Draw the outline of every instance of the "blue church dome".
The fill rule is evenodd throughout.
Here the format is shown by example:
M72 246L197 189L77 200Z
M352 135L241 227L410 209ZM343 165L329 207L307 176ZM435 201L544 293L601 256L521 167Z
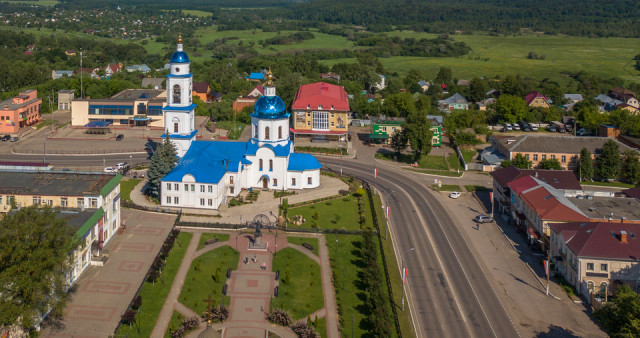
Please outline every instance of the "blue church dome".
M170 60L171 63L190 63L188 55L183 51L177 51L173 53Z
M254 112L253 116L265 118L272 118L281 117L279 115L286 112L286 106L283 100L278 96L261 96L256 102L254 106Z

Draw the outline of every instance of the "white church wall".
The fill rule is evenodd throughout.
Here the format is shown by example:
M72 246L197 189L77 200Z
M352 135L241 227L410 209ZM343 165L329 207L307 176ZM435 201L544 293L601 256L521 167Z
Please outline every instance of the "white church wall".
M221 203L226 201L225 191L226 191L224 179L217 184L201 183L196 183L192 175L184 175L182 182L168 181L163 181L161 187L161 205L168 207L182 207L206 209L218 209ZM167 184L171 185L169 190Z

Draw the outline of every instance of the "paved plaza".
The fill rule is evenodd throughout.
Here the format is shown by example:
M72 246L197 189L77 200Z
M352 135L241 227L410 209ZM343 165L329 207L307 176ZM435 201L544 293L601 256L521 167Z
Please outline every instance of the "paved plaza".
M122 209L122 216L126 220L127 228L123 233L115 236L105 247L103 252L108 252L109 258L104 266L91 266L83 274L75 285L74 290L70 293L67 306L64 311L63 327L44 326L42 333L42 337L106 337L113 334L123 314L136 292L173 225L176 216L159 214L126 209Z
M236 248L240 254L237 270L233 271L227 282L230 298L229 317L225 322L212 325L226 338L243 337L265 337L267 330L285 338L297 336L289 329L269 323L265 317L265 312L269 311L271 301L275 286L279 285L275 278L275 274L272 270L272 261L276 243L275 233L264 232L262 240L268 243L267 248L263 250L249 249L250 235L232 232L227 242L220 242L209 245L200 250L196 251L202 233L213 230L189 229L181 230L194 233L175 280L152 333L152 337L162 337L167 330L171 316L174 310L179 312L186 317L190 317L198 315L177 300L180 293L192 261L204 253L226 245ZM328 251L323 237L319 235L320 257L299 246L288 243L286 235L281 233L277 240L278 251L286 247L291 247L305 254L320 264L321 269L325 308L310 315L314 319L316 315L320 318L327 317L327 324L328 338L339 337L337 310L328 256ZM207 327L202 323L199 329L191 333L187 337L195 337ZM261 269L262 263L266 264L266 270Z

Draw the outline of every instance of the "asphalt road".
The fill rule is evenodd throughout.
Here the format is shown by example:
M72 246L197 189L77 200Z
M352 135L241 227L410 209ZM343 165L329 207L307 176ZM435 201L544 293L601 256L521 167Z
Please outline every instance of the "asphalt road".
M391 208L392 235L396 244L397 255L404 253L404 263L408 270L408 297L418 337L515 337L520 336L499 300L494 290L450 216L439 211L445 209L434 195L428 190L426 178L402 170L384 167L379 173L374 185L382 192ZM344 174L352 174L374 183L372 164L362 161L345 159L342 166ZM325 167L340 172L340 160L322 158L321 161ZM413 246L415 251L408 251Z
M131 154L109 155L104 155L100 154L96 155L26 155L4 154L0 155L2 161L23 162L41 162L45 161L53 165L57 168L82 169L89 169L101 171L104 166L112 166L116 163L123 162L127 162L133 166L148 162L149 155L145 153L133 153Z

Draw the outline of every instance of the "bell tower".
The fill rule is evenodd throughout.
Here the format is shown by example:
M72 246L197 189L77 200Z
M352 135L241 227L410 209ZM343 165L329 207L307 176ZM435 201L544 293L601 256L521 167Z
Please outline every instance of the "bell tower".
M270 70L267 74L267 80L264 86L264 95L257 100L254 106L254 111L251 115L252 133L252 139L257 142L259 146L267 144L272 146L285 145L289 143L289 115L286 111L286 107L282 99L276 95L276 89L273 82L274 77Z
M164 113L165 133L164 137L168 134L170 140L176 147L177 155L182 158L194 140L197 132L195 129L195 109L196 105L192 103L192 86L193 74L190 73L190 62L188 56L183 50L182 38L180 33L178 40L177 49L173 54L170 61L170 72L166 77L166 82L167 98L166 105L163 109Z

